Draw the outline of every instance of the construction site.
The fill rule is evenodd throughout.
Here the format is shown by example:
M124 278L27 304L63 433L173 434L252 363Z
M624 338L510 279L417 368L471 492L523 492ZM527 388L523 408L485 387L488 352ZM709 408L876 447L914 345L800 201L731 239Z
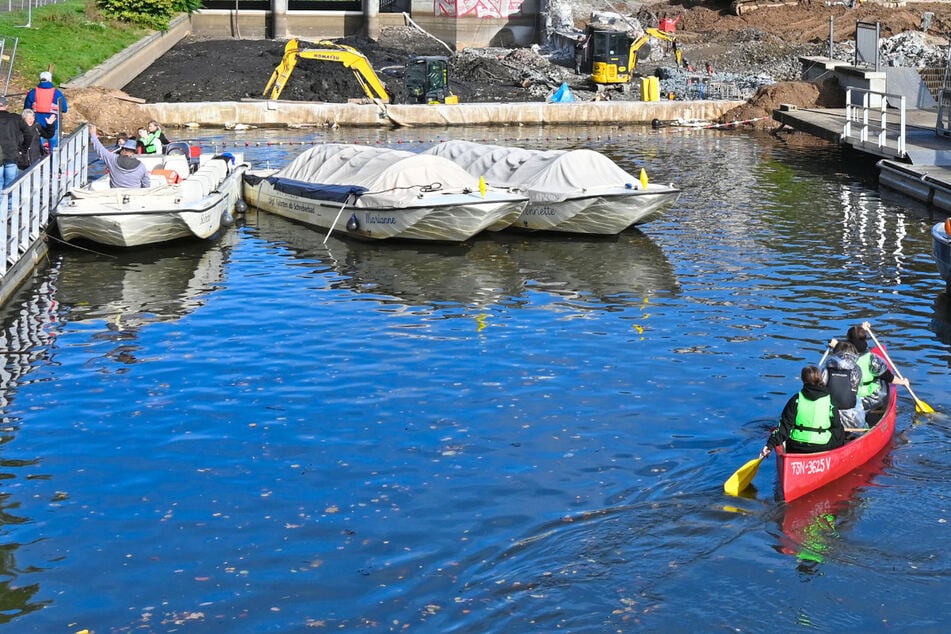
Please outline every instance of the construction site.
M760 5L705 1L694 3L553 3L546 33L537 33L539 42L530 46L467 48L458 51L412 25L384 27L376 40L355 36L334 39L331 46L352 50L364 59L381 85L377 92L361 84L359 74L339 60L302 59L284 81L278 97L283 102L349 103L387 98L393 103L410 103L404 79L408 62L422 57L445 58L445 88L434 99L442 103L447 95L461 103L545 103L564 84L576 101L641 101L641 77L658 77L659 98L678 100L719 99L754 100L762 90L783 91L785 100L804 106L821 104L830 97L814 86L778 85L800 80L803 56L828 56L847 61L853 58L856 22L879 23L881 30L883 64L914 67L939 84L947 53L946 33L951 29L951 3L863 3L771 2ZM210 37L194 31L121 88L134 101L152 103L218 102L265 99L269 81L285 58L287 41ZM113 91L66 85L71 107L65 125L141 118L131 101L102 98ZM624 34L619 48L623 80L614 81L595 76L593 42L589 43L579 68L577 38L590 33L599 20ZM770 99L760 107L753 103L743 115L731 114L734 119L755 119L774 106ZM301 51L326 49L326 44L300 39ZM632 66L630 49L639 42Z

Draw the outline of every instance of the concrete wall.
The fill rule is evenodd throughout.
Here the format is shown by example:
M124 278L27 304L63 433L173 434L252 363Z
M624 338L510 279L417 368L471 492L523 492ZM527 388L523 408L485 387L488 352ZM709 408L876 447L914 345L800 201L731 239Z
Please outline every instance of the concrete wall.
M170 127L196 123L210 127L226 127L237 123L266 127L284 127L288 125L388 127L396 125L416 126L493 125L579 125L612 123L629 124L648 124L654 119L669 121L680 119L714 120L745 101L664 101L648 102L626 101L582 102L555 104L540 102L518 103L479 103L448 105L420 105L392 104L384 108L370 104L340 104L259 100L261 101L143 104L142 108L153 118Z
M271 14L267 11L202 10L191 15L191 31L206 37L255 39L299 37L303 39L324 39L366 34L366 15L361 12L323 12L295 11L287 13L286 34L276 33ZM537 41L536 26L538 19L536 0L525 0L518 14L501 17L477 17L471 14L457 18L435 15L436 1L418 2L414 0L410 18L422 28L456 50L468 47L502 46L506 47L529 46ZM404 25L404 16L399 13L379 13L372 18L378 28Z

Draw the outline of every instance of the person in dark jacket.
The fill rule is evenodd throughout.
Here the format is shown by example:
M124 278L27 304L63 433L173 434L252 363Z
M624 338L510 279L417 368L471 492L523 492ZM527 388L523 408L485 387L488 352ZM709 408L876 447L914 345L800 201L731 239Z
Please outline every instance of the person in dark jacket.
M780 444L785 443L785 450L790 453L812 453L830 450L841 446L845 439L845 432L841 420L832 404L831 394L823 381L823 372L816 366L806 366L801 370L802 388L799 393L789 399L781 415L779 426L773 430L759 456L763 459Z
M2 181L2 189L8 188L19 176L19 168L17 164L17 159L20 153L28 154L34 136L33 132L20 115L7 111L8 104L6 97L0 96L0 148L3 154Z
M832 347L832 352L820 366L823 372L823 380L829 390L833 405L836 409L844 427L856 429L863 429L868 427L862 402L858 395L862 380L862 372L858 365L858 354L854 346L847 341L839 341L833 338L830 343Z
M42 141L51 139L56 134L55 121L55 115L47 115L38 120L33 110L25 109L20 113L23 119L33 132L33 137L30 148L27 154L18 156L18 164L21 170L25 170L32 166L50 153L48 144Z
M870 323L866 321L861 325L855 325L849 328L846 338L855 348L858 354L857 363L862 373L861 383L858 391L858 395L866 412L883 408L887 402L889 384L911 386L906 377L899 378L895 376L884 359L869 351L867 339Z

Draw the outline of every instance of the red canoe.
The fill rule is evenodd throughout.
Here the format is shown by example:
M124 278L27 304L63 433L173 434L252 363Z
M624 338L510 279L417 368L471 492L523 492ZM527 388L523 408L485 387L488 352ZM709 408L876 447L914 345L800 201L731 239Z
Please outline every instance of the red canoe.
M782 446L776 448L778 482L784 500L791 501L844 476L873 458L891 441L895 430L897 403L897 387L890 384L888 401L881 420L870 429L857 438L834 450L808 454L786 453ZM872 352L880 355L877 348L873 348Z

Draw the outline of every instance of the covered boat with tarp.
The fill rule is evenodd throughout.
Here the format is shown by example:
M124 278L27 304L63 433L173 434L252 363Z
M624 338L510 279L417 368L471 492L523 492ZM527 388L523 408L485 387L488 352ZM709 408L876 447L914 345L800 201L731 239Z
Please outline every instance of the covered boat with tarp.
M607 156L589 149L563 150L534 150L454 140L435 145L426 154L447 158L475 177L484 177L489 185L515 189L528 197L529 203L514 224L513 228L585 234L615 235L632 226L654 220L680 196L680 190L674 186L649 183L646 177L638 178L625 171Z
M244 192L249 205L338 235L370 240L393 238L450 242L464 241L484 230L498 230L508 227L521 213L528 201L524 195L485 186L484 182L445 158L385 148L348 144L325 144L307 150L281 170L251 171L245 177Z

